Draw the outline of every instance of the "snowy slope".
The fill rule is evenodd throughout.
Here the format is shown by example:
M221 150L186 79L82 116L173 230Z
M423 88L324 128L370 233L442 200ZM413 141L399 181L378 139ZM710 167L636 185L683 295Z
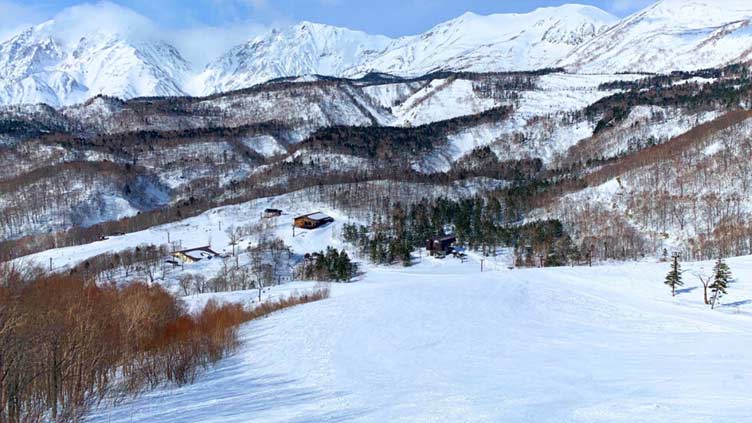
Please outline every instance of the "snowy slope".
M362 62L367 55L384 49L390 41L388 37L372 35L357 31L309 22L302 22L291 27L273 31L234 48L211 64L191 82L191 92L197 94L208 94L244 88L276 78L314 74L334 76L339 76L355 64Z
M552 66L578 45L594 37L616 21L615 17L595 7L575 5L566 5L559 7L538 9L528 14L500 14L485 16L467 13L458 18L439 25L423 34L405 37L396 40L341 28L306 22L281 30L275 30L235 48L210 65L193 82L192 92L213 93L246 87L279 77L313 74L359 77L373 71L405 76L416 76L440 70L490 71L531 70Z
M627 18L575 50L559 64L580 72L608 73L632 71L665 72L676 70L690 70L723 66L728 64L752 60L752 3L745 0L661 0L655 4Z
M703 306L698 274L708 275L713 263L685 263L684 286L674 300L662 282L668 264L644 262L593 267L509 270L510 256L486 259L482 274L478 257L471 253L469 262L427 259L424 252L412 269L365 266L366 274L354 284L333 286L333 299L296 308L242 327L243 347L191 385L180 388L166 387L125 402L100 404L88 422L288 422L292 421L393 422L603 422L616 423L681 421L734 423L746 420L752 388L752 344L752 256L728 261L737 279L716 311ZM240 205L220 208L180 222L87 245L49 251L29 258L61 269L92 255L142 244L166 242L168 236L185 247L210 243L217 251L229 251L225 228L257 221L264 207L281 207L287 214L270 224L269 231L285 240L297 255L331 246L342 247L338 234L348 217L309 201L304 193L293 193ZM293 215L321 209L338 220L333 224L315 231L298 231L294 238L289 224ZM219 300L249 302L254 292L218 293ZM187 271L210 273L222 264L218 261L186 266ZM209 295L185 298L190 306L205 302ZM306 285L294 284L264 295L277 295ZM240 248L255 240L243 239Z
M751 333L752 257L729 262L739 278L721 308L712 312L701 304L701 291L692 272L710 263L687 265L686 285L675 300L660 280L668 265L643 263L593 268L536 269L508 271L500 264L495 271L480 274L478 262L425 261L410 270L371 268L363 281L351 285L334 287L332 299L295 308L243 327L243 348L191 386L163 389L113 407L103 404L89 422L385 422L515 422L546 423L575 422L740 422L748 419L752 372Z
M143 22L143 18L126 9L107 3L97 9L98 17L104 21L118 22L113 26L106 26L91 22L89 16L75 13L63 13L51 20L28 29L0 45L0 104L34 103L42 102L55 106L59 106L83 101L99 94L129 98L140 96L166 95L171 96L184 94L181 87L183 78L188 71L188 64L177 50L168 44L141 32L148 22Z
M377 71L401 75L419 75L441 70L461 70L478 72L520 70L532 70L551 67L577 46L591 39L616 22L617 18L595 7L571 4L558 7L541 8L526 14L497 14L486 16L469 13L439 25L420 35L400 38L390 45L383 53L371 58L365 63L350 71L351 76L371 71Z

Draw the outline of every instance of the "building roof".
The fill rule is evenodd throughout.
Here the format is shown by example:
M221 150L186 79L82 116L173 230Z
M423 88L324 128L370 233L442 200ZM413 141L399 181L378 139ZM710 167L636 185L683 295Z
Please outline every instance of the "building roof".
M434 237L429 240L433 241L445 242L452 241L456 241L456 236L454 235L445 235L447 236L439 237Z
M316 220L320 221L321 220L332 219L331 217L321 212L316 212L307 215L303 215L295 218L297 221L297 219L308 218L312 220Z
M210 258L215 257L220 255L211 249L208 245L203 247L200 247L183 250L175 252L174 254L182 254L196 260L200 260L206 258Z

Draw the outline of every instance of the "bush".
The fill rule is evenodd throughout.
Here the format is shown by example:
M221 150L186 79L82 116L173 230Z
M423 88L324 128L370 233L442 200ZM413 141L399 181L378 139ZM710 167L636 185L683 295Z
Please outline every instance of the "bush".
M193 382L200 371L229 354L238 344L237 325L287 307L328 297L328 288L319 287L311 293L297 294L248 310L238 304L220 304L211 300L197 315L190 315L179 300L159 286L136 283L121 288L113 284L99 286L77 274L44 274L37 269L22 269L8 265L0 267L0 422L77 421L84 415L90 406L103 399L114 390L132 394L166 383L185 384Z

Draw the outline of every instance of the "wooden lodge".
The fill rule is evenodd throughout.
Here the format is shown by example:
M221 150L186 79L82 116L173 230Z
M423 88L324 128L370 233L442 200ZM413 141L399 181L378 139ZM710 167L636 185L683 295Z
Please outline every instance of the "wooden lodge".
M214 258L220 256L208 246L190 249L183 250L172 253L173 257L185 263L195 263L206 259L206 260Z
M320 212L310 214L297 217L294 220L294 226L298 228L305 229L315 229L329 223L334 222L333 218L325 214Z
M445 256L449 254L453 251L453 244L457 242L456 236L452 235L449 235L441 237L434 237L427 240L426 244L426 248L428 252L431 256Z

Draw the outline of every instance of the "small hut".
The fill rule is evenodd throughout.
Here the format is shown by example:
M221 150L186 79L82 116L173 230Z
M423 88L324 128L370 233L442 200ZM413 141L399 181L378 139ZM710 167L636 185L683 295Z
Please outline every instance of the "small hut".
M282 210L276 209L269 208L265 209L263 214L263 218L268 219L274 218L278 217L282 215Z
M426 244L426 248L428 252L431 256L445 256L449 254L453 251L453 244L457 242L456 236L452 235L449 235L441 237L434 237L427 240Z

